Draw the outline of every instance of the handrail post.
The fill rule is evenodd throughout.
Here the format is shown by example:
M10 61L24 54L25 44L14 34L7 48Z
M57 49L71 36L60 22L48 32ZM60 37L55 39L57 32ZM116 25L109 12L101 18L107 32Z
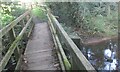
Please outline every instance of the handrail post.
M11 42L10 40L11 43L9 44L12 44L16 37L15 32L13 27L9 32L10 38ZM18 61L20 54L18 46L17 47L14 52L15 60Z
M23 18L22 22L23 28L25 26L25 22Z
M13 60L11 61L15 60L17 64L15 70L20 70L20 66L21 62L20 64L21 60L21 52L18 46L24 34L29 26L32 19L32 17L30 18L29 19L26 24L22 23L24 24L23 27L23 28L19 34L20 35L16 35L14 28L15 26L18 27L16 26L20 21L21 23L21 20L25 19L25 18L30 12L30 10L27 11L23 14L21 15L16 19L9 24L4 27L1 29L0 30L0 52L1 54L0 55L2 55L1 58L3 55L2 54L3 48L2 50L3 46L2 48L3 45L1 45L5 42L2 43L2 38L7 35L9 36L5 37L11 42L9 42L10 44L9 48L7 47L8 48L7 53L6 51L4 57L3 57L1 61L0 59L0 72L5 69L5 68L9 62L9 60L10 62L12 58ZM14 54L15 58L12 57ZM6 47L7 46L4 47L5 49ZM28 17L30 17L29 15Z
M69 49L71 60L72 70L76 70L81 71L79 70L84 70L88 72L96 72L96 70L94 68L82 53L76 45L71 39L60 24L59 23L55 17L50 13L48 11L50 19L52 20L53 24L57 31L57 36L59 34L63 39L64 43L65 41L65 46L66 44L68 51Z
M2 38L0 36L0 62L2 59L2 49L3 47L2 42ZM0 67L0 69L1 69L1 68Z
M0 33L0 62L2 59L2 51L3 47L2 42L2 33ZM2 28L2 24L1 26L2 22L0 20L0 29ZM1 67L0 69L2 69Z

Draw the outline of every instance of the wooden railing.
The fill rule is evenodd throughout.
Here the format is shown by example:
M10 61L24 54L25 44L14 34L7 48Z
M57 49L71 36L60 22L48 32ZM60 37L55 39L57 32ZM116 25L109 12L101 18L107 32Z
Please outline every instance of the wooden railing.
M61 66L65 66L63 67L61 67L63 71L64 69L67 70L84 70L90 72L96 72L96 70L94 68L82 53L76 45L71 39L60 24L55 17L56 16L54 16L50 13L49 9L46 9L48 14L47 14L49 21L50 28L53 36L54 41L56 44L57 49L58 57L62 57L58 59L62 60L61 62L60 60ZM69 52L70 59L69 61L65 53L65 49L67 49L68 54ZM63 42L65 45L64 47L62 44Z
M29 36L34 25L35 24L31 23L32 19L32 17L30 13L31 13L31 10L29 10L27 11L16 19L6 26L1 29L0 32L0 40L4 40L4 36L9 35L10 45L8 49L5 49L5 47L3 43L1 44L0 45L0 51L2 58L1 62L0 63L0 72L5 70L5 69L7 65L13 56L14 58L15 56L16 64L16 65L14 69L11 70L20 70L21 58L22 50L21 50L19 45L23 45L21 44L20 44L23 38L23 36L29 37ZM20 33L18 34L16 33L15 28L15 27L17 28L18 23L19 23L22 29ZM2 54L3 50L7 50L4 56ZM28 31L26 33L26 30L30 30ZM25 24L25 20L27 21Z
M60 24L55 17L55 16L52 15L48 9L47 10L47 14L49 21L49 25L51 32L53 36L53 38L55 45L58 57L60 61L61 67L63 71L68 70L84 70L90 72L90 71L92 72L96 72L94 68L89 62L86 58L78 48L76 45L71 39ZM30 10L26 12L13 21L2 29L0 31L0 40L3 40L4 36L6 36L8 33L10 38L10 45L6 52L4 56L2 55L2 53L4 49L4 45L2 44L0 44L0 51L2 57L3 56L2 59L0 62L0 72L3 71L4 71L5 68L13 56L14 56L17 64L16 64L14 69L12 70L20 70L21 58L22 52L19 47L21 46L19 46L21 42L21 41L23 38L23 36L29 37L31 32L34 25L35 24L31 23L32 19L32 16L30 14L31 10ZM21 24L22 28L21 32L17 35L15 32L14 28L22 19L23 21L22 21L23 23ZM70 57L70 59L66 56L65 49L66 49ZM26 17L27 17L26 22L27 20L26 25L24 21L25 18ZM28 33L27 30L27 29L29 29ZM64 47L63 45L64 43Z

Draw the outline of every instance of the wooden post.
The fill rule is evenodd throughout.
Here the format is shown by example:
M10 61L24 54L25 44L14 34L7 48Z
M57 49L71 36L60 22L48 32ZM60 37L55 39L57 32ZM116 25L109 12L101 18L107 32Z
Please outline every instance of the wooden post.
M2 51L3 47L2 42L2 37L0 37L0 62L2 59ZM1 68L0 67L0 69L1 69Z
M0 62L2 58L2 48L3 50L2 43L2 33L0 33ZM0 30L2 27L2 25L0 24ZM0 21L0 23L1 23L3 22ZM1 8L0 7L0 9L1 9ZM0 69L1 69L1 68L0 67Z
M3 45L2 38L2 37L8 35L9 37L10 42L11 46L8 48L7 52L0 62L0 72L4 69L12 57L13 53L15 57L15 59L19 64L20 60L20 54L21 54L19 50L18 45L21 40L23 36L23 35L28 27L30 22L32 18L33 17L30 18L28 22L27 22L25 26L17 37L16 36L14 29L15 25L19 24L17 23L19 22L24 18L26 18L24 17L30 13L30 10L27 11L23 14L21 15L16 19L6 26L4 28L0 29L0 52L1 54L0 55L3 55L2 54L3 47L1 46L3 46L2 43ZM0 57L3 57L1 56L0 56ZM18 69L18 66L17 67Z
M25 26L25 22L23 18L22 22L23 26Z
M18 61L14 72L20 72L21 68L20 68L22 61L22 55L20 56Z
M12 44L16 37L15 32L13 27L9 32L10 38L10 40L11 44ZM18 45L14 52L16 62L17 60L18 62L19 57L19 53L20 55Z
M77 46L78 48L82 47L80 45L80 37L76 36L69 35L70 37Z
M73 66L73 70L84 70L90 72L96 72L94 68L89 62L86 58L78 48L76 45L71 39L68 35L63 28L59 23L55 17L51 14L49 14L49 16L54 24L54 25L56 28L58 32L62 37L65 43L71 54L72 58Z
M59 51L57 52L60 62L60 63L62 67L61 67L64 72L65 68L66 70L70 70L71 66L65 54L61 44L59 40L58 35L57 35L54 27L48 15L47 14L49 21L49 26L53 36L53 40L54 38L56 49ZM62 58L62 63L61 61ZM60 57L61 57L61 58L60 59Z
M0 62L2 59L2 52L3 48L2 41L2 33L0 33ZM2 25L0 25L0 30L2 27ZM1 20L0 22L1 24ZM1 67L0 69L2 69Z
M3 68L1 69L0 70L0 72L2 71L2 69L4 69L8 62L15 50L18 44L22 38L26 30L30 24L30 23L32 19L32 17L31 17L26 24L26 25L19 34L16 38L15 40L11 45L5 56L3 58L1 62L0 63L0 68Z
M120 28L119 30L120 27L120 23L119 25L120 21L120 0L118 3L118 59L120 59Z

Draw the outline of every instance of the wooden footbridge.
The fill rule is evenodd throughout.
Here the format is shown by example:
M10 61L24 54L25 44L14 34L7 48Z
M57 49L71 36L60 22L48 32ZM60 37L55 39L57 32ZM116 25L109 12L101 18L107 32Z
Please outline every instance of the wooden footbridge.
M55 17L56 16L52 15L48 9L46 9L47 16L48 18L48 22L40 22L38 23L34 22L34 18L32 14L31 16L31 10L29 10L20 16L5 27L0 30L0 39L2 43L0 43L1 62L0 63L0 72L3 71L3 72L11 70L14 71L22 71L24 72L26 70L55 70L55 71L59 70L63 71L76 70L84 70L90 72L96 72L94 68L89 62L86 58L82 53L78 47L68 35L63 28L59 23ZM9 47L5 46L5 38L9 38ZM21 28L21 32L16 32L18 28L16 27L20 27ZM28 40L27 44L25 44L25 41Z

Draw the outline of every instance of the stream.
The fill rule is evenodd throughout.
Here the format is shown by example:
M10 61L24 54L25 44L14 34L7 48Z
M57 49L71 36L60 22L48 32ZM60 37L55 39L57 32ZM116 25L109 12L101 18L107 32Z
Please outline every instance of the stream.
M117 54L119 53L118 50L119 52L118 47L118 42L113 40L108 40L110 41L103 42L99 44L98 44L83 46L81 50L84 55L93 66L98 72L107 72L105 71L109 72L120 71L120 56Z
M89 41L91 42L87 45L88 44L83 44L81 49L81 47L79 48L84 55L92 65L97 71L98 72L113 72L115 71L120 72L120 50L118 44L118 39L116 38L110 38L109 40L109 38L106 40L99 40L102 42L100 42L97 40L95 40L96 42ZM68 34L69 36L74 38L74 36L77 37L79 37L77 33L78 32L72 32L72 29L70 28L65 28L65 30ZM68 57L69 60L69 54L68 52L68 56L66 52L66 54Z

